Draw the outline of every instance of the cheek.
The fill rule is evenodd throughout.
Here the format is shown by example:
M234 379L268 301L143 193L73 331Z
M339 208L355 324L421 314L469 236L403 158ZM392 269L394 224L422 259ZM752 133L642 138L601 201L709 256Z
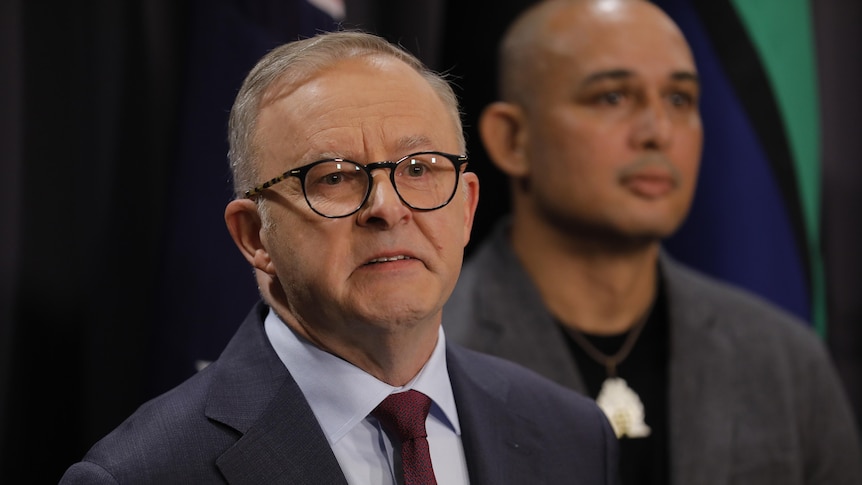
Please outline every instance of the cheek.
M682 131L677 138L673 152L674 163L687 181L694 185L698 175L702 150L703 134L698 125Z
M624 154L614 153L614 145L610 143L602 143L599 136L587 136L582 131L563 136L557 137L555 141L549 142L534 164L535 170L532 177L536 190L553 192L562 197L575 197L595 192L614 183L619 163L627 159Z
M560 109L553 112L544 123L537 125L539 129L534 132L536 155L532 161L541 169L547 170L562 178L605 178L602 172L612 173L618 165L622 165L632 157L626 151L626 134L619 124L600 122L583 113L579 113L572 109Z
M462 216L463 210L460 204L456 204L454 200L451 204L444 209L424 214L430 216L420 223L424 228L423 232L425 233L427 239L437 253L447 255L457 250L463 250L458 246L462 239L464 224Z
M415 220L424 238L434 255L434 260L425 262L435 274L448 275L443 278L449 278L452 274L456 278L463 259L465 231L462 204L453 201L450 205L443 209L415 216Z
M288 230L282 231L274 230L270 237L270 246L273 259L277 265L279 277L283 285L294 289L312 285L316 281L323 282L324 286L330 278L330 273L340 266L335 256L339 253L337 242L345 238L329 236L323 231L311 229L306 226L294 221L292 225L283 224L278 227L305 227L301 232Z
M275 265L279 278L283 283L287 283L291 278L295 279L302 269L304 249L302 240L295 240L291 236L276 228L271 228L266 235L266 246ZM277 227L283 227L280 223Z

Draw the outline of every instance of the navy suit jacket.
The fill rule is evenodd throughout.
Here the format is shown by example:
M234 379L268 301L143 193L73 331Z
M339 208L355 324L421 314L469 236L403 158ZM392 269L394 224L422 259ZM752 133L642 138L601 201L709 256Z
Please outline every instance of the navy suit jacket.
M262 326L267 307L259 303L251 312L218 360L179 386L145 404L88 452L82 461L69 468L60 483L124 483L192 484L205 483L258 484L346 484L345 477L306 399L268 341ZM602 412L590 400L517 365L451 344L447 346L447 363L462 430L462 438L471 484L614 484L617 480L617 441Z

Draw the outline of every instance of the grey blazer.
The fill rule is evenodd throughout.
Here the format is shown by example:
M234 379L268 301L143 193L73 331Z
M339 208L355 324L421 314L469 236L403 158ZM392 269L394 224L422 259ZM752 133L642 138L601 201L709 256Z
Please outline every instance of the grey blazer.
M668 298L672 355L670 359L670 427L672 480L675 485L763 484L800 485L862 485L862 456L856 424L843 389L823 344L804 323L758 298L686 268L663 253L659 265ZM465 266L453 295L443 312L447 338L472 348L520 363L567 387L585 392L583 380L551 314L547 311L538 292L512 250L506 236L507 224L504 220Z
M251 312L218 360L173 390L145 404L88 452L82 461L70 467L60 482L64 484L191 484L214 483L249 484L347 484L328 442L299 388L270 345L262 326L267 307L259 303ZM447 346L447 363L462 430L462 437L471 483L476 484L613 484L617 482L617 442L605 417L591 400L509 362L452 345Z

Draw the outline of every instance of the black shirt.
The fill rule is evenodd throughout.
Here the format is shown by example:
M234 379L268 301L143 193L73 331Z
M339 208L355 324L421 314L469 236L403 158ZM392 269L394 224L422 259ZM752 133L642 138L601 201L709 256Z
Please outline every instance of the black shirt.
M641 333L630 353L617 367L617 376L625 380L630 388L638 394L644 406L646 424L652 429L648 437L632 438L626 436L620 437L620 485L665 485L669 483L668 387L669 335L666 298L660 286L656 301ZM607 375L606 367L589 356L560 324L561 331L565 337L590 396L596 398ZM620 335L606 336L583 334L594 347L606 355L613 355L619 351L629 332Z

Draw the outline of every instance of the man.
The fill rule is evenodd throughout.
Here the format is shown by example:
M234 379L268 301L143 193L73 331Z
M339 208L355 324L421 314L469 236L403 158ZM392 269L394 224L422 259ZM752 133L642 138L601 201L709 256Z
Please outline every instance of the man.
M487 106L480 119L479 130L490 158L511 180L512 212L471 257L443 314L449 338L530 367L560 383L597 398L620 437L621 482L627 484L861 484L859 443L849 405L823 346L803 323L757 298L683 267L661 251L661 241L677 229L688 212L695 188L702 143L698 76L688 45L676 25L656 6L640 0L548 0L530 8L513 23L501 43L500 101Z
M449 85L407 53L375 36L343 31L289 44L268 53L246 77L230 116L230 156L238 198L227 205L224 218L235 243L254 269L264 302L254 308L218 360L180 386L146 404L67 471L62 483L498 484L531 482L608 484L616 481L616 439L604 415L590 400L508 362L447 344L441 325L442 308L457 280L478 197L478 179L465 169L464 144L457 103Z

